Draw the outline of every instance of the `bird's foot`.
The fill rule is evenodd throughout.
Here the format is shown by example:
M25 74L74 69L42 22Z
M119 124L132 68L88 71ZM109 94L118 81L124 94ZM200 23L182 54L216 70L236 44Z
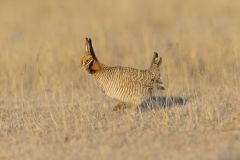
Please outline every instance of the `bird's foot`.
M113 111L117 111L121 110L126 109L126 104L123 102L119 102L118 104L114 106Z

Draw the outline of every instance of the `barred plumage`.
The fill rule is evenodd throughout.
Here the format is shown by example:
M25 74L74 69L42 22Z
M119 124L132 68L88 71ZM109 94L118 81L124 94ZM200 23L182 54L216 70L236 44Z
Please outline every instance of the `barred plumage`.
M155 88L160 89L164 89L163 83L161 79L160 70L159 70L161 62L161 56L158 60L158 55L155 51L152 63L150 68L146 70L141 70L133 68L127 67L111 67L100 63L96 57L92 46L91 39L86 38L86 54L81 61L82 65L88 72L94 76L97 82L104 92L109 96L122 102L131 103L129 104L139 105L143 101L151 96L152 96L152 90Z
M148 84L151 80L151 76L149 72L145 70L139 70L131 68L121 67L112 67L104 66L100 71L95 73L94 76L100 86L107 95L113 98L121 100L121 101L135 104L139 104L140 103L148 97L150 96L150 93L148 89Z

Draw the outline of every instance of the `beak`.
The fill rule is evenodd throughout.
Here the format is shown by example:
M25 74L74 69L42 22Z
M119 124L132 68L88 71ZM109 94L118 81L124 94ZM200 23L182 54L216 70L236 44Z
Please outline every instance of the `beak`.
M83 59L81 57L80 64L81 70L83 68L83 64L81 63L83 63Z

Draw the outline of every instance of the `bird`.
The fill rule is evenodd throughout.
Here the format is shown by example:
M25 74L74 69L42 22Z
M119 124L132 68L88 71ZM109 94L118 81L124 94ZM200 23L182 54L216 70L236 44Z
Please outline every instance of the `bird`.
M81 67L89 73L97 83L98 85L106 95L118 101L118 102L113 108L114 111L116 111L126 107L127 104L129 104L136 107L132 107L138 110L139 105L145 100L154 95L154 90L163 90L165 89L160 72L160 66L162 62L162 58L155 51L154 53L151 64L149 68L143 70L135 68L119 66L111 66L101 63L96 56L95 52L93 48L91 38L86 38L86 50L85 54L81 59Z

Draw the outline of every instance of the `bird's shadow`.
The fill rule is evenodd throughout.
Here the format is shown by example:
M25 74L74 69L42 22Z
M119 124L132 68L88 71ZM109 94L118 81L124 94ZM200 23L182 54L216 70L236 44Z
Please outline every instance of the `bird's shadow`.
M176 106L176 107L180 107L184 106L189 102L190 98L185 97L173 96L155 96L151 97L142 102L139 106L139 108L142 112L152 110L158 110L164 108L170 108Z

